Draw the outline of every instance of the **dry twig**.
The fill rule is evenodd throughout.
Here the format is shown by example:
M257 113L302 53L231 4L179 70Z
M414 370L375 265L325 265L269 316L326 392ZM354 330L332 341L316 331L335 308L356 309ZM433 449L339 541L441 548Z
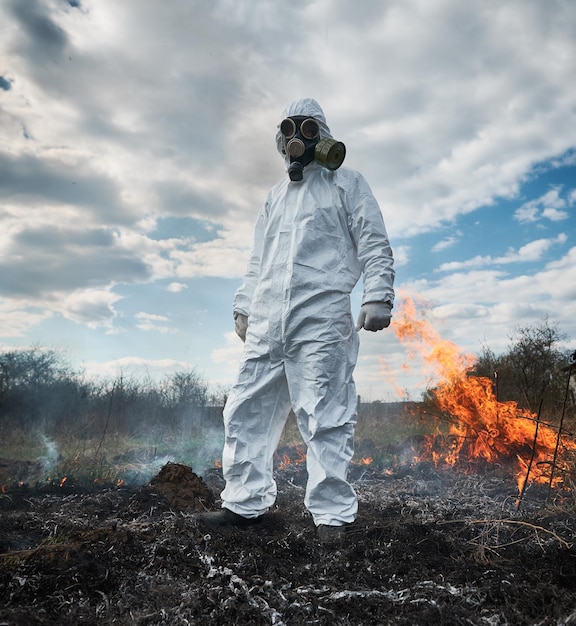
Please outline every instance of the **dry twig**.
M496 525L500 524L515 525L529 528L535 532L542 532L548 534L558 541L561 545L567 549L571 549L573 545L561 537L556 533L543 527L527 522L519 520L503 519L484 519L482 520L441 520L436 523L440 525L457 523L468 524L492 524ZM505 547L505 545L513 545L511 544L504 544L496 547ZM519 543L517 541L513 543Z

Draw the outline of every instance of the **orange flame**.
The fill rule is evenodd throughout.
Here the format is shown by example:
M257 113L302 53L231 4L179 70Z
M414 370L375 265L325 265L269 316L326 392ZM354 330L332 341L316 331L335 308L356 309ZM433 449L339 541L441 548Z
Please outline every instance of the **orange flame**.
M493 394L491 379L471 376L470 372L476 360L473 355L463 354L455 343L441 338L439 334L425 318L411 297L405 297L392 327L400 341L408 345L411 356L419 351L425 364L431 367L440 381L432 391L439 409L450 415L449 436L452 444L449 450L434 450L434 437L429 438L424 457L437 463L441 462L452 465L462 460L484 460L488 462L510 462L515 465L518 485L521 491L530 467L530 480L543 483L548 482L550 475L549 470L559 439L557 429L542 423L537 424L537 416L529 411L521 408L514 402L499 402ZM575 451L576 444L563 438L561 449ZM558 485L562 481L557 475L551 484ZM535 443L536 426L538 430Z
M306 461L306 449L302 446L296 446L296 450L298 457L294 461L297 465Z

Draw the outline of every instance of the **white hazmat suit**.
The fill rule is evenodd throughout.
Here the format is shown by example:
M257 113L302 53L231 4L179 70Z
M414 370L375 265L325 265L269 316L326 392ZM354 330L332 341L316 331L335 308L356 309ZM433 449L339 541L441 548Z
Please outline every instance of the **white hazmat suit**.
M291 408L307 448L308 479L304 502L316 525L339 526L355 521L358 499L346 476L353 453L353 440L357 411L357 398L353 377L359 342L351 314L350 293L363 273L363 303L385 303L391 310L393 303L393 257L381 211L365 179L357 172L344 167L331 171L314 162L305 167L303 181L282 180L270 190L256 223L253 249L244 280L234 299L234 313L249 317L239 375L224 408L225 440L222 463L226 485L221 495L223 507L246 518L260 517L274 504L277 492L273 472L273 457ZM302 99L289 105L282 116L309 116L319 121L321 138L331 136L322 110L314 99Z

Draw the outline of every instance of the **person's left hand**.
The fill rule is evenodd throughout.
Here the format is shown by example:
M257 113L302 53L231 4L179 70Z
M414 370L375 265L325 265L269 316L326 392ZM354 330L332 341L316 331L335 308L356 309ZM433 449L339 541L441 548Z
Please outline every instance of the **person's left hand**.
M234 317L235 325L235 331L242 341L245 343L248 324L248 317L244 315L239 313L235 313Z
M360 311L357 322L356 330L364 329L375 332L388 327L391 321L391 306L386 302L370 302L362 305Z

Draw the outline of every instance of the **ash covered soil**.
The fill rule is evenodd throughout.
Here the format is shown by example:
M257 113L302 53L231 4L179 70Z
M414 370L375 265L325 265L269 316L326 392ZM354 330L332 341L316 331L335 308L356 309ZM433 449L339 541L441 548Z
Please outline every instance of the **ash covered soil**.
M389 473L355 467L355 485L360 501L359 518L341 546L321 546L303 503L305 474L303 468L295 465L278 472L279 495L276 509L257 527L212 529L197 522L196 511L217 507L223 480L216 469L201 479L187 466L169 463L146 485L138 487L94 487L84 490L69 480L64 485L31 489L13 488L0 497L0 625L86 624L193 625L327 624L477 625L503 626L576 624L576 524L573 504L535 488L529 489L518 509L514 480L492 474L466 474L422 464Z

